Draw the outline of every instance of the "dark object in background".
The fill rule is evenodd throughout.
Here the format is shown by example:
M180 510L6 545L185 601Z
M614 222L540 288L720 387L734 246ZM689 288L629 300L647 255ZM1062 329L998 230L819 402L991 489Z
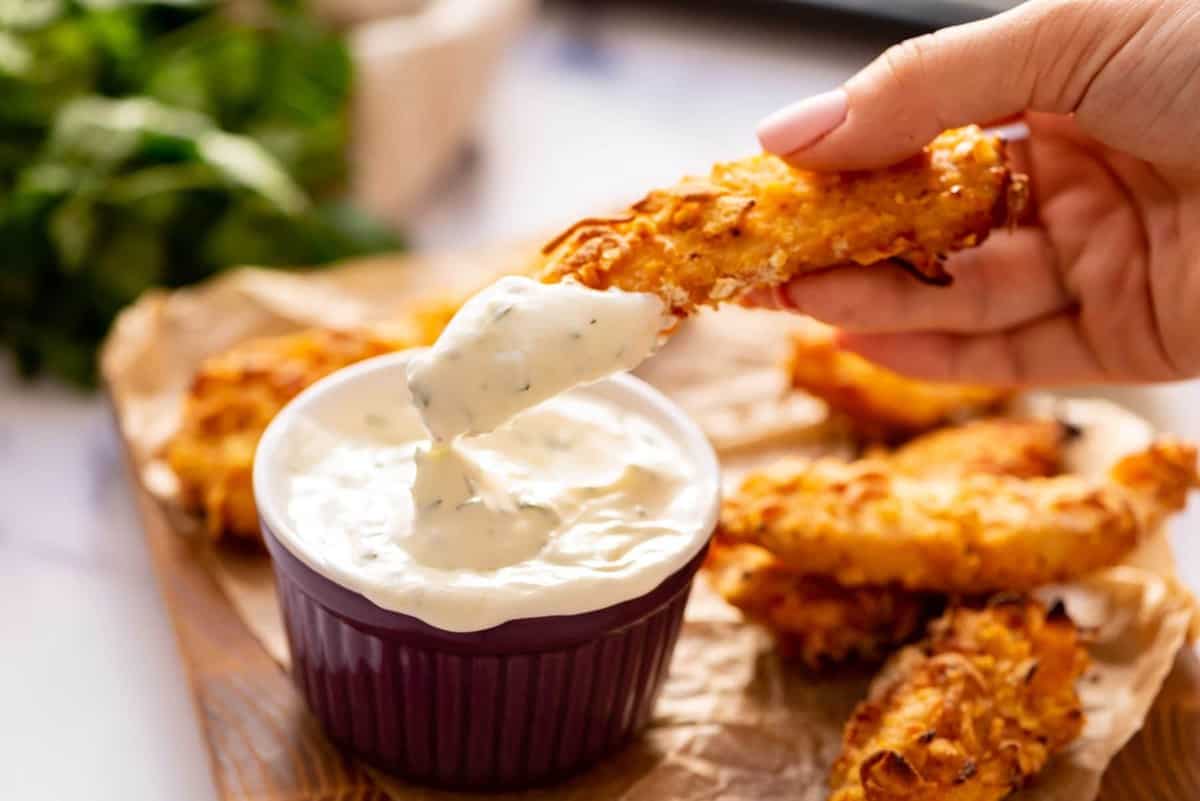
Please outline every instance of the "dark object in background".
M690 14L700 13L773 22L784 21L802 26L813 25L869 30L873 32L911 28L916 32L971 21L1010 9L1020 4L1024 0L653 0L649 4L642 0L604 0L603 4L589 0L548 0L591 10L606 5L651 5L686 11Z
M807 3L800 0L760 0L769 4L825 6L842 11L849 11L897 20L932 27L940 27L969 21L1001 12L1020 4L1021 0L813 0Z
M750 5L781 9L802 9L825 8L843 12L850 12L899 21L924 27L934 28L966 22L995 14L1019 5L1022 0L751 0ZM730 5L744 5L740 0L723 0Z
M252 27L219 14L213 0L83 3L72 0L14 0L0 12L0 345L15 352L18 368L27 376L45 370L87 386L95 381L95 351L117 311L151 286L181 286L238 264L294 265L320 263L400 246L393 232L347 205L314 200L336 190L343 177L352 62L342 38L311 21L295 3L276 3L260 26Z

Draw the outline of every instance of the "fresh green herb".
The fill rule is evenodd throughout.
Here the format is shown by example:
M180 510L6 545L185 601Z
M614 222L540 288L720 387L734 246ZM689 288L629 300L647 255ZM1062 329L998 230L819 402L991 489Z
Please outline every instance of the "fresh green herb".
M320 201L343 180L352 66L345 42L310 19L296 3L279 0L268 7L257 27L235 21L210 0L0 0L0 348L11 350L24 374L46 370L85 385L95 381L95 351L117 311L151 286L180 287L237 264L311 265L400 246L393 232L345 204Z

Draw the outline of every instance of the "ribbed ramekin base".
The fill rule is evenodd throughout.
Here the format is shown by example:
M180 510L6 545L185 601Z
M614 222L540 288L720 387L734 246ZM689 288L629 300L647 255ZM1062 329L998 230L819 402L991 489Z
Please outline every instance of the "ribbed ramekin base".
M295 682L331 738L373 765L410 781L454 789L497 790L536 786L566 778L615 750L645 726L668 667L690 588L690 580L648 613L600 636L566 648L516 653L465 655L416 644L402 635L359 626L309 596L285 571L277 571Z

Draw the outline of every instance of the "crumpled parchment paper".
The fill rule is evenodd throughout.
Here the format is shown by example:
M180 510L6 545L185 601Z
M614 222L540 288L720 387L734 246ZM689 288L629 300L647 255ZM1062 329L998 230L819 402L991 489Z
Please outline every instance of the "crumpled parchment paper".
M839 747L842 724L870 683L869 669L819 676L780 661L767 635L718 598L701 579L696 584L669 677L647 735L605 764L560 787L521 796L575 799L787 799L817 801L825 796L824 776ZM197 533L196 523L174 505L174 479L157 454L178 423L182 395L199 360L248 336L279 333L314 324L351 325L390 317L418 298L467 291L500 274L527 266L532 250L525 245L471 254L375 260L313 275L244 269L197 288L146 296L121 316L103 353L103 372L143 484L169 508L181 537ZM1137 731L1195 621L1192 597L1174 577L1174 563L1164 535L1147 543L1123 565L1074 584L1044 589L1046 595L1063 599L1079 624L1093 629L1092 666L1080 686L1088 720L1083 736L1045 771L1034 786L1015 796L1024 801L1093 800L1103 771L1120 747ZM845 447L845 439L820 402L788 391L779 364L787 331L807 322L794 316L729 308L691 321L640 373L683 405L711 436L731 482L748 468L788 451L829 452ZM288 657L267 557L211 547L203 557L248 626L282 665ZM396 799L453 798L453 794L412 787L379 777Z

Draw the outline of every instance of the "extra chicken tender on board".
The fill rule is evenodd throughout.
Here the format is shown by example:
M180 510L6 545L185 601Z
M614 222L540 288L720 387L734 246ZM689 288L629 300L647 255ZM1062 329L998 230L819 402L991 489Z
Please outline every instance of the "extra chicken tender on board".
M1010 599L996 602L983 609L953 608L932 624L927 639L896 654L873 684L869 698L859 705L844 729L842 750L830 774L831 801L999 801L1030 782L1054 755L1079 736L1085 719L1075 687L1088 662L1072 622L1057 611L1047 612L1033 600Z
M914 439L885 456L893 470L906 475L927 477L984 474L1022 478L1048 477L1063 471L1066 445L1078 432L1069 425L1053 419L992 417L935 430Z
M719 532L724 538L763 546L795 570L829 576L846 585L897 583L912 590L967 594L1005 590L1022 590L1053 582L1070 580L1117 563L1185 501L1187 492L1197 485L1196 448L1166 438L1117 462L1108 481L1073 475L1029 479L982 474L925 477L905 475L881 457L849 463L828 459L789 459L747 477L739 490L724 502Z
M773 632L784 657L794 658L815 669L850 660L879 661L898 646L910 640L941 605L938 596L914 592L895 587L845 587L830 578L800 574L788 568L767 551L756 546L714 540L705 564L711 585L727 602L741 610L748 619L761 623Z
M201 515L213 539L227 535L253 541L259 540L258 522L251 481L253 455L259 439L269 422L290 399L317 380L345 366L383 353L432 343L458 304L440 301L419 306L397 323L350 331L311 329L291 334L249 340L202 362L185 399L181 426L166 447L166 460L179 480L182 503L187 510Z
M815 328L793 336L786 369L793 387L825 401L834 412L848 419L863 436L872 439L889 440L934 428L943 424L979 415L997 407L1011 396L1011 392L1000 388L964 384L931 382L903 376L873 363L854 353L839 348L834 340L832 328Z
M656 292L676 315L686 315L699 306L733 301L752 288L779 284L798 274L854 263L865 265L889 260L900 263L929 282L944 283L950 278L941 265L946 253L980 244L992 228L1014 219L1025 203L1026 181L1007 167L1003 141L973 126L943 132L922 153L895 167L872 171L817 174L793 168L777 157L765 154L715 166L706 178L688 178L669 188L655 191L617 217L583 219L546 246L543 280L554 281L570 276L591 287Z
M729 543L720 538L714 540L705 566L711 585L726 601L773 632L784 655L816 668L850 660L871 661L883 658L897 646L909 640L940 605L940 595L910 591L894 585L846 587L827 577L805 574L785 565L768 551L755 545ZM1072 434L1068 426L1053 420L993 418L935 431L920 437L884 456L897 471L914 476L948 476L978 473L1024 477L1049 476L1061 473L1066 442Z

